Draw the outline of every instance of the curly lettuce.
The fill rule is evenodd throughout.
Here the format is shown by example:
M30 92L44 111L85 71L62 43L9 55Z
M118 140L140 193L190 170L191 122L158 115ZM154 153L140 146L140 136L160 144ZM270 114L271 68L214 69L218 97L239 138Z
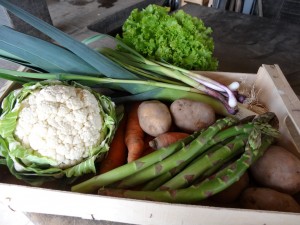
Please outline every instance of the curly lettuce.
M218 66L218 61L213 57L214 43L212 36L212 29L204 25L203 21L186 13L182 10L179 10L169 15L169 8L156 5L150 5L142 10L134 9L123 25L122 28L122 36L116 36L126 44L133 48L145 57L169 63L186 69L195 70L216 70Z

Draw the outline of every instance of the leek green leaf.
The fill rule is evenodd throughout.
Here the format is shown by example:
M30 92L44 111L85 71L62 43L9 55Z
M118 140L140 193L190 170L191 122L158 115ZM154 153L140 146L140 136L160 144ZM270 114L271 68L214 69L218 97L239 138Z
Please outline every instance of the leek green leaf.
M72 52L92 66L96 69L102 74L108 77L114 78L125 79L137 79L137 76L122 67L103 55L81 42L76 40L72 37L49 24L42 20L32 15L24 10L5 0L0 0L0 4L8 10L23 20L42 32L47 35L65 48ZM150 86L141 88L137 85L125 84L120 84L124 89L131 93L140 93L146 90L156 89Z
M5 26L0 26L0 48L5 51L18 57L17 60L23 59L28 62L30 62L37 67L39 67L43 70L49 72L67 72L71 73L92 74L99 74L98 71L71 52L61 47L46 41L24 34L23 34Z

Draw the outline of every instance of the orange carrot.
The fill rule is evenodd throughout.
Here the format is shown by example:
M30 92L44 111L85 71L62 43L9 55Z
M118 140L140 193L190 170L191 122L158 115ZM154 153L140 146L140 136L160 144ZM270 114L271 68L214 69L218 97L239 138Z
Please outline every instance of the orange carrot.
M112 142L111 142L109 150L106 156L101 163L100 166L99 170L100 174L107 172L113 169L123 165L127 162L127 150L126 145L124 140L125 134L126 122L127 124L126 116L124 116L122 120L121 120L113 138Z
M142 154L144 149L144 132L141 127L139 123L138 116L138 108L141 102L133 102L129 110L127 124L125 134L125 141L128 151L127 163L135 160L141 157Z
M163 147L165 147L188 136L189 136L189 134L181 132L166 132L156 137L151 141L149 142L149 146L155 149L159 149Z

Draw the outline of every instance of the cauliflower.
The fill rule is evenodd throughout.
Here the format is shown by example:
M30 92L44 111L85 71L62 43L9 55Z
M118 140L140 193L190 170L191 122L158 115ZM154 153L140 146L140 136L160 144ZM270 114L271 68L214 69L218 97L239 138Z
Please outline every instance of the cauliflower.
M7 141L7 154L14 163L15 174L25 172L36 173L41 176L58 175L65 174L69 177L74 176L79 176L84 173L95 172L94 162L100 155L108 150L108 145L112 137L115 130L116 122L115 105L105 96L95 92L88 88L77 84L69 85L65 83L52 81L25 85L21 90L13 92L5 98L2 105L3 111L0 120L0 125L5 123L10 126L0 126L0 137Z
M39 90L34 91L28 98L21 102L21 109L18 119L16 128L14 134L24 147L33 149L42 155L52 158L57 162L55 166L62 168L66 168L75 165L83 159L88 157L90 149L98 143L100 139L100 132L102 127L103 121L100 115L100 109L95 96L87 90L71 86L59 85L51 85Z

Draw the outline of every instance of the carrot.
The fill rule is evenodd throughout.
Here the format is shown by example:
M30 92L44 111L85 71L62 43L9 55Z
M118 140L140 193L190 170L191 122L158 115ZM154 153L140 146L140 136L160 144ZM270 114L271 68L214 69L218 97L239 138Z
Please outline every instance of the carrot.
M133 102L129 110L127 124L125 134L125 141L128 151L127 163L135 160L141 157L144 149L144 132L141 127L139 123L138 114L138 108L141 102Z
M113 138L112 142L111 142L109 150L106 156L101 163L100 166L99 170L100 174L107 172L113 169L123 165L127 162L127 148L124 139L125 135L125 131L127 120L125 115L120 122L118 127Z
M155 149L159 149L163 147L165 147L188 136L189 136L189 134L181 132L166 132L156 137L152 140L149 142L149 146Z

